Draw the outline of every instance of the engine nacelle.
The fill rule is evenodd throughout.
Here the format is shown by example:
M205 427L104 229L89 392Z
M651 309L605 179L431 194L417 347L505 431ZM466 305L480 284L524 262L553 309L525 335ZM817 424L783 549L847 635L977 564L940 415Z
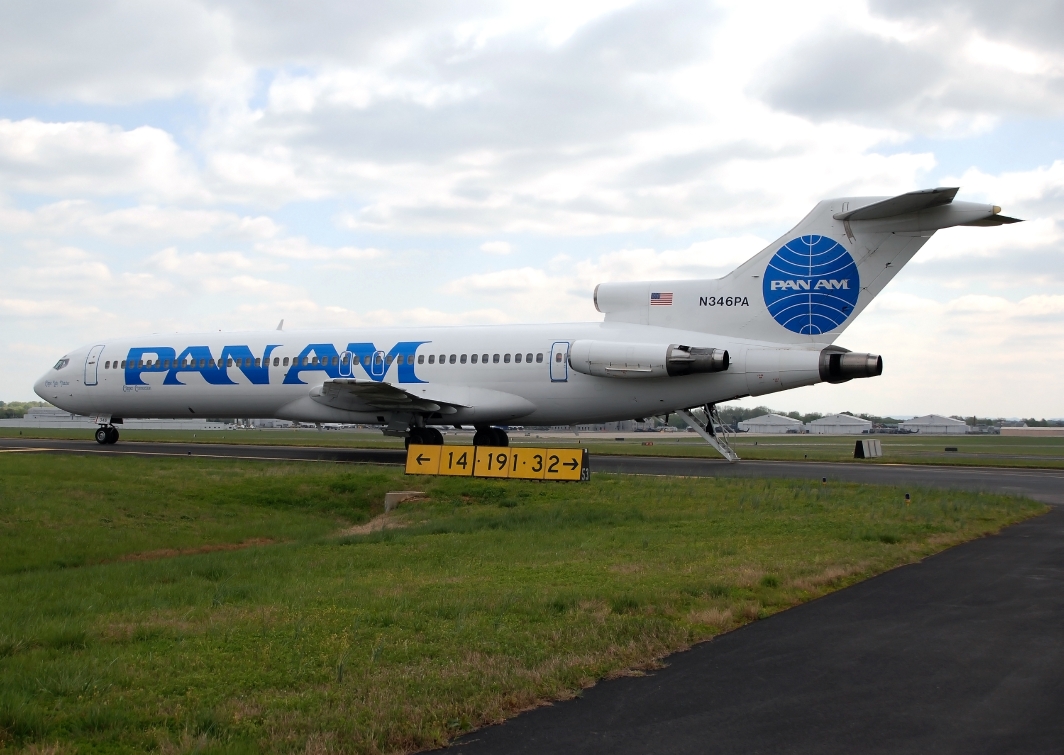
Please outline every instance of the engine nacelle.
M573 370L584 374L601 377L634 378L669 377L726 371L731 363L727 350L697 347L675 344L671 345L583 340L574 342L569 353L569 364Z
M863 378L881 376L883 369L883 361L881 356L867 353L855 353L829 348L820 352L819 368L821 380L831 383L841 383L856 378Z

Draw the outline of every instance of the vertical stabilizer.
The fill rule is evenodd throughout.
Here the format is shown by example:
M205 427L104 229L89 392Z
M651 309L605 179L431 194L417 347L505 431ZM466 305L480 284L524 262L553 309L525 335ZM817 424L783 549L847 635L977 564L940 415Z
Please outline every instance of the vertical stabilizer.
M989 205L953 201L957 188L937 188L891 197L855 197L821 201L798 225L722 279L601 284L595 291L595 304L608 321L632 322L782 343L831 344L938 229L959 225L996 225L1019 221L1000 215L1000 208Z

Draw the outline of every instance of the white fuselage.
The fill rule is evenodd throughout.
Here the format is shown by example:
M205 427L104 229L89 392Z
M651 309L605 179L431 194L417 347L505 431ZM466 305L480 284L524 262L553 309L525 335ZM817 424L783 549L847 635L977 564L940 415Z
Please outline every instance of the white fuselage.
M398 328L181 334L104 340L69 353L65 367L49 370L34 386L38 395L62 409L84 415L119 418L257 417L310 422L390 422L405 411L400 407L353 410L323 403L321 392L324 382L346 378L390 384L416 397L449 406L444 412L421 412L427 424L568 424L632 419L820 382L816 361L821 345L770 344L691 331L623 323L585 323L512 326ZM676 344L729 350L732 362L727 370L710 374L628 379L585 375L574 371L567 360L572 343L587 339L621 343Z

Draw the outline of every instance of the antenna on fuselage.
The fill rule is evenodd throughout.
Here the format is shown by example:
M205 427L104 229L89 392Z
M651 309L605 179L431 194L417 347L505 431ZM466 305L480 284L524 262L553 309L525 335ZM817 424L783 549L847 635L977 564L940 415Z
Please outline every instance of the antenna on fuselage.
M284 319L282 318L279 323L276 329L278 331L282 331L283 329Z

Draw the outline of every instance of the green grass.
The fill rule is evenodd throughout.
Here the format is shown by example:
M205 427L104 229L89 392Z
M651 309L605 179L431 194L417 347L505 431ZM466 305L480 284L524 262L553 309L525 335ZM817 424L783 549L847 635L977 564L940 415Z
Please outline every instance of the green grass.
M245 462L188 458L94 457L0 454L0 747L99 752L205 752L220 751L397 752L439 745L470 728L497 721L545 700L567 698L603 677L651 667L663 655L869 576L1044 511L1044 506L1019 498L915 489L911 506L894 488L772 480L682 479L598 475L585 484L404 477L398 469L356 465ZM383 531L342 535L340 531L380 515L383 491L416 487L429 493L426 501L404 504ZM227 547L259 540L271 543L181 556L170 551Z
M981 436L919 436L877 435L883 446L884 457L857 463L896 463L1043 468L1064 468L1064 438ZM203 431L122 430L122 439L129 441L177 442L366 448L403 448L403 440L383 437L378 430L349 431L269 430ZM608 434L590 433L544 438L541 433L513 431L510 440L515 445L586 446L593 454L667 456L720 458L714 449L692 433L648 433L618 441ZM732 438L732 445L744 460L770 460L853 461L854 443L857 437L797 435L755 436L738 435ZM88 430L49 430L1 428L0 437L44 438L67 438L91 440ZM447 443L471 443L471 432L455 436L448 433ZM946 452L945 447L957 447L958 452Z

